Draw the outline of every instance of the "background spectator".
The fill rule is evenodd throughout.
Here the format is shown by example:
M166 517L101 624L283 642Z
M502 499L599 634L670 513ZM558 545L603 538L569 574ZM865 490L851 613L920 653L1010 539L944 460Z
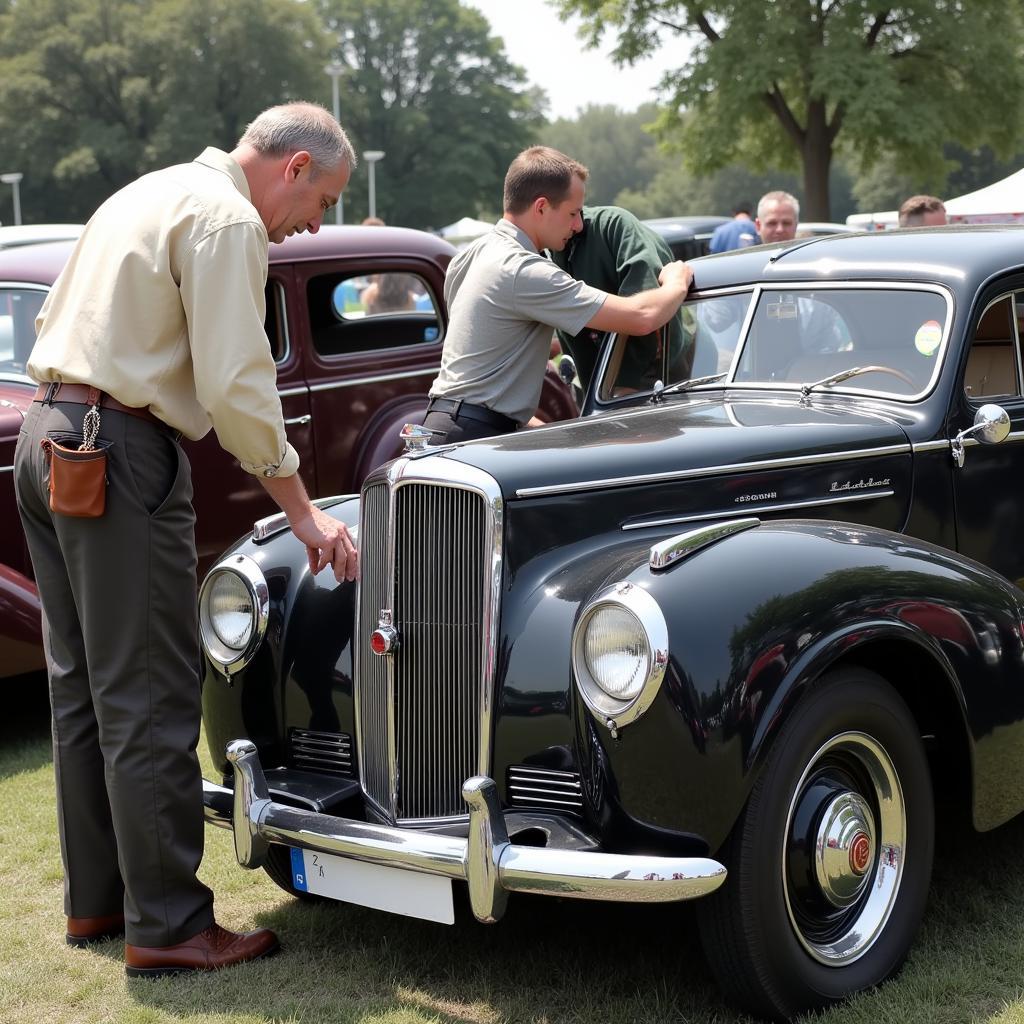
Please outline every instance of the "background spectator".
M761 240L751 216L752 208L750 202L742 202L733 207L733 220L716 228L712 235L709 245L709 253L718 253L753 245L760 244Z
M907 199L901 206L898 213L899 221L899 227L934 226L947 225L947 215L943 202L936 197L928 195L916 195Z

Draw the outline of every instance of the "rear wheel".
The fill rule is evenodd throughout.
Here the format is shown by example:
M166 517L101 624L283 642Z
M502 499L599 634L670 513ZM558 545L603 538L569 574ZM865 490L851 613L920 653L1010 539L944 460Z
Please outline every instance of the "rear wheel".
M754 1014L778 1019L833 1002L890 978L904 961L923 914L930 880L934 842L933 796L927 765L917 726L904 702L882 678L864 669L840 669L823 677L794 712L779 736L721 856L730 874L723 888L698 904L702 938L709 961L725 988Z

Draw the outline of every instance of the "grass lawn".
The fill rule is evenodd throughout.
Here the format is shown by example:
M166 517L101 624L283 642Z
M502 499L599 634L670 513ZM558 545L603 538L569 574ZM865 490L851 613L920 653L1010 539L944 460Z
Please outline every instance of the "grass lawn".
M262 872L245 872L235 864L229 832L210 829L202 877L216 891L218 919L229 927L271 926L279 932L285 950L275 958L216 974L150 981L125 979L121 945L115 941L81 952L63 942L61 870L57 846L44 686L40 683L11 696L0 727L0 936L0 1024L210 1022L361 1022L365 1024L474 1024L583 1022L679 1022L715 1024L744 1021L717 990L704 964L690 907L637 908L520 896L512 898L506 918L497 926L478 925L463 900L452 928L344 906L299 904L281 892ZM940 842L929 912L907 966L896 981L816 1018L826 1024L1024 1022L1024 824L1023 820L988 835L944 834Z

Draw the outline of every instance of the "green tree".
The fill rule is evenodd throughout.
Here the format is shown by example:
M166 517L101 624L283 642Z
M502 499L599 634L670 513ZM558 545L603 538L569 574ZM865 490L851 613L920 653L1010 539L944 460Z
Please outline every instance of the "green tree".
M707 171L740 159L755 169L781 164L801 169L803 185L803 215L808 219L830 219L829 175L837 146L843 144L868 169L882 154L893 153L907 172L925 177L942 169L944 143L953 140L969 147L986 143L1007 157L1019 139L1024 76L1019 58L1020 6L987 0L920 0L890 7L863 0L775 0L769 5L740 0L552 0L563 14L582 14L589 40L596 43L607 29L618 34L614 58L628 64L649 52L666 37L695 39L686 64L663 80L668 102L657 124L662 138L678 145L691 168ZM998 76L999 103L990 102L994 75Z
M610 205L622 190L644 191L658 173L679 165L678 157L660 152L655 137L646 127L657 118L659 108L650 102L629 113L611 105L589 105L581 110L574 119L557 119L540 132L539 141L565 152L588 167L590 174L587 184L587 203L595 205Z
M320 15L337 41L331 55L342 65L340 118L359 150L382 150L386 154L375 170L376 212L388 222L418 227L438 227L461 217L499 206L504 175L514 155L531 142L540 123L536 92L525 89L525 73L506 59L500 39L491 36L487 20L476 10L462 6L459 0L319 0ZM361 172L351 181L346 197L346 218L361 218L367 211L367 177Z
M112 192L146 171L171 162L190 160L208 143L231 149L248 120L268 105L306 96L320 84L319 62L325 49L322 31L308 7L297 0L34 0L30 4L8 0L0 5L0 126L5 168L22 170L25 220L83 220Z

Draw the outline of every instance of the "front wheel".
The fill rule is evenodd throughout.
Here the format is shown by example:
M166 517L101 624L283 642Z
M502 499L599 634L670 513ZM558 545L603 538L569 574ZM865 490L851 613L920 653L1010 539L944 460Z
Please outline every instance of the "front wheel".
M702 939L710 964L725 988L753 1014L783 1020L801 1011L823 1006L886 980L902 965L923 915L930 881L934 842L934 814L931 781L917 726L905 703L881 677L865 669L848 668L823 676L793 713L777 739L721 856L730 873L723 888L698 903Z

